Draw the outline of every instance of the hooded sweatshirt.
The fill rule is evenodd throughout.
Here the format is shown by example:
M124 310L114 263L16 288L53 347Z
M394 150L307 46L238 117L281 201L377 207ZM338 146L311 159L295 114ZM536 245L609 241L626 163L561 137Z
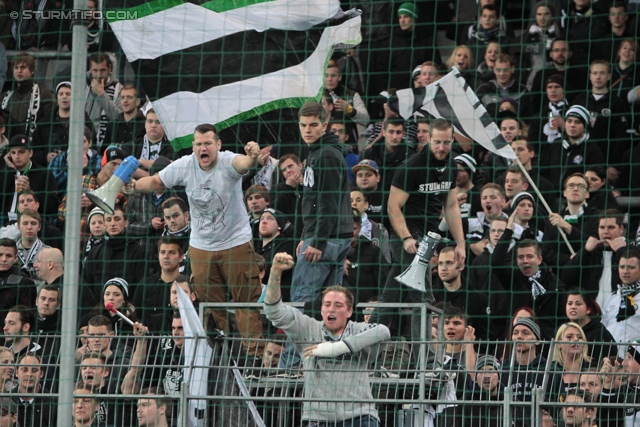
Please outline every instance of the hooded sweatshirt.
M304 228L302 238L305 239L312 238L311 247L324 251L326 240L351 238L353 234L353 223L351 214L350 191L350 184L347 171L347 166L337 136L327 134L310 146L303 181L304 190L302 198L302 211Z

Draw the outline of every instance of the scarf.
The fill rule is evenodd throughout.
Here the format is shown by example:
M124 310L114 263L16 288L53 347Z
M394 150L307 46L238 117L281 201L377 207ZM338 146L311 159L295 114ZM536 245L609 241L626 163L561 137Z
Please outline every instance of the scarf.
M528 278L528 279L532 286L532 296L534 300L534 301L540 296L545 294L546 293L546 289L539 283L538 279L540 279L542 271L538 269L538 272L534 275L533 276Z
M368 218L366 213L363 213L361 217L361 230L359 234L361 236L365 236L368 240L372 240L371 236L372 230L372 225L369 219Z
M573 215L572 215L568 213L564 215L563 219L570 224L574 225L578 224L579 218L580 216L584 215L584 206L586 206L585 202L580 208L579 212L577 214Z
M188 235L190 232L190 223L187 223L186 226L181 229L174 232L170 231L167 227L164 233L163 232L163 236L182 237Z
M553 42L557 35L557 28L554 22L548 30L544 30L534 23L529 29L528 34L528 43L525 48L525 52L536 55L541 54L540 43L537 42L545 42L545 51L549 51Z
M27 113L27 119L25 129L29 141L31 141L34 132L36 128L37 114L39 110L41 102L40 95L39 85L34 82L31 92L31 96ZM14 89L10 89L7 93L2 101L1 106L2 110L6 110L9 104L11 98L14 93Z
M91 249L104 242L104 236L102 237L95 237L91 235L88 240L85 249L85 254L89 253Z
M480 28L478 24L474 24L474 25L470 31L472 32L472 38L476 38L479 42L485 45L494 40L498 40L502 33L502 29L500 25L493 29L487 30Z
M579 139L573 146L569 143L567 139L563 139L562 145L565 150L569 150L573 147L575 147L580 146L583 142L587 141L589 137L589 133L587 132L586 131L582 138Z
M13 199L10 210L8 213L8 217L10 221L18 221L18 200L19 196L17 191L14 191ZM33 163L31 161L22 173L20 171L16 171L16 178L22 175L27 176Z
M551 129L549 121L546 122L543 128L543 132L547 137L547 142L551 142L562 135L560 129L553 130ZM555 105L551 102L549 102L548 107L550 112L555 116L564 117L564 107L568 106L564 100Z
M156 143L151 143L148 139L146 133L143 139L142 151L140 157L141 160L156 160L159 156L161 150L163 139Z
M31 278L37 278L37 273L33 265L33 260L37 254L44 246L43 242L39 239L36 240L25 256L21 250L18 250L18 256L22 266L22 270ZM21 247L25 249L20 240L18 243L19 248Z
M637 293L640 292L640 281L630 285L618 285L618 289L621 297L619 311L616 317L616 321L620 322L624 321L630 317L634 316L636 313L635 303L634 298Z

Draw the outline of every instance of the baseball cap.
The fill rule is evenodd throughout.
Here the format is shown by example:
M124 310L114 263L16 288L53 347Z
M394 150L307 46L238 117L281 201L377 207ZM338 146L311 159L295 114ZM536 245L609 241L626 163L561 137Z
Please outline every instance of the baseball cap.
M364 159L357 164L352 167L352 171L355 173L360 170L368 170L374 172L377 176L379 173L379 169L377 164L374 160Z
M23 134L15 134L10 140L8 146L10 148L30 148L29 145L29 141L27 135Z
M127 157L125 152L121 149L116 147L108 147L104 154L107 160L106 161L107 163L117 159L123 160L124 161L126 157Z

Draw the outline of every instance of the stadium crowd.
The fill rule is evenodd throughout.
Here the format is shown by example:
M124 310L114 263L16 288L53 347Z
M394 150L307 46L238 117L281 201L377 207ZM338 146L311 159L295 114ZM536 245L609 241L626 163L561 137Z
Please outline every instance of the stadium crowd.
M116 76L126 62L106 21L89 21L87 82L84 88L71 87L68 64L36 53L70 49L70 24L8 19L9 12L39 7L26 0L0 6L0 324L4 324L0 361L2 426L55 426L57 404L47 393L56 393L64 266L64 242L71 92L86 92L82 188L88 192L104 186L128 155L140 161L131 181L117 196L113 213L104 212L82 194L80 291L78 313L77 384L73 412L76 426L164 426L176 423L177 402L142 397L161 393L177 398L183 385L184 333L178 305L178 287L198 306L202 302L265 303L266 318L257 309L213 310L206 323L208 332L220 331L240 337L239 359L246 379L278 374L293 379L292 369L302 368L307 388L317 386L321 397L335 397L335 386L321 387L322 376L304 371L321 358L365 357L359 368L406 379L415 373L416 351L410 346L425 319L390 309L356 311L356 304L375 302L426 302L442 308L429 327L435 340L439 323L444 331L444 361L429 359L434 375L431 397L441 399L444 387L451 405L434 405L426 412L430 425L501 426L504 408L472 401L503 401L506 386L516 402L531 402L535 389L544 385L544 402L576 402L576 407L544 408L542 425L640 427L640 217L628 198L640 197L640 77L637 2L615 0L525 1L517 11L500 0L421 2L352 2L363 10L363 42L358 48L335 52L325 71L321 103L306 103L298 113L301 141L286 141L288 150L249 141L240 155L229 150L239 142L223 140L214 124L197 125L191 149L176 149L168 139L159 118L137 81L121 82ZM407 120L392 108L389 97L406 88L420 89L438 81L454 67L475 92L519 162L497 155L453 128L449 117L437 118L420 109ZM394 425L398 407L343 403L330 410L307 404L295 415L308 425ZM414 262L428 231L442 236L425 270L426 292L410 290L395 279ZM305 330L318 342L345 343L339 350L303 349L295 339ZM525 404L512 409L514 426L534 425L532 415ZM369 386L355 374L350 398L370 398ZM455 45L448 59L436 40L443 34ZM390 336L395 345L379 354L370 348ZM280 302L303 302L305 316ZM141 394L139 401L118 399L117 394ZM106 308L109 303L124 314L133 326ZM337 363L323 361L322 369L336 369ZM52 2L41 1L45 8L61 7Z

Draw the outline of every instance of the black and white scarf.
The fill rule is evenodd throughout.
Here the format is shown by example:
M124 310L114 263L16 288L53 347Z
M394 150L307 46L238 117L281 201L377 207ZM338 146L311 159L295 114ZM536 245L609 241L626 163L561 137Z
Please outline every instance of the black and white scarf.
M634 297L640 292L640 281L630 285L618 285L618 289L620 293L621 299L618 313L616 317L616 321L620 322L624 321L630 317L634 316L636 312Z
M541 278L542 272L543 271L539 270L533 276L528 278L528 279L532 286L532 296L535 301L539 296L545 295L544 294L546 293L546 289L542 286L538 280L539 279Z
M582 138L579 139L574 145L574 146L578 146L587 141L589 137L589 133L587 132L586 131ZM564 149L569 150L572 146L568 140L564 139L562 143Z
M25 129L25 133L28 137L29 141L31 141L34 132L36 128L37 115L41 104L41 99L39 85L34 81L31 92L31 96L27 113L27 119ZM7 93L2 101L1 106L2 110L7 110L10 100L14 93L14 89L10 89Z
M22 250L18 250L18 255L20 262L22 266L22 270L31 278L37 278L37 272L33 266L33 261L38 253L44 246L43 242L39 239L36 240L25 256ZM17 243L19 247L23 247L21 241Z
M142 150L140 157L140 160L156 160L159 156L163 140L162 139L156 143L151 143L148 139L146 133L143 139Z

